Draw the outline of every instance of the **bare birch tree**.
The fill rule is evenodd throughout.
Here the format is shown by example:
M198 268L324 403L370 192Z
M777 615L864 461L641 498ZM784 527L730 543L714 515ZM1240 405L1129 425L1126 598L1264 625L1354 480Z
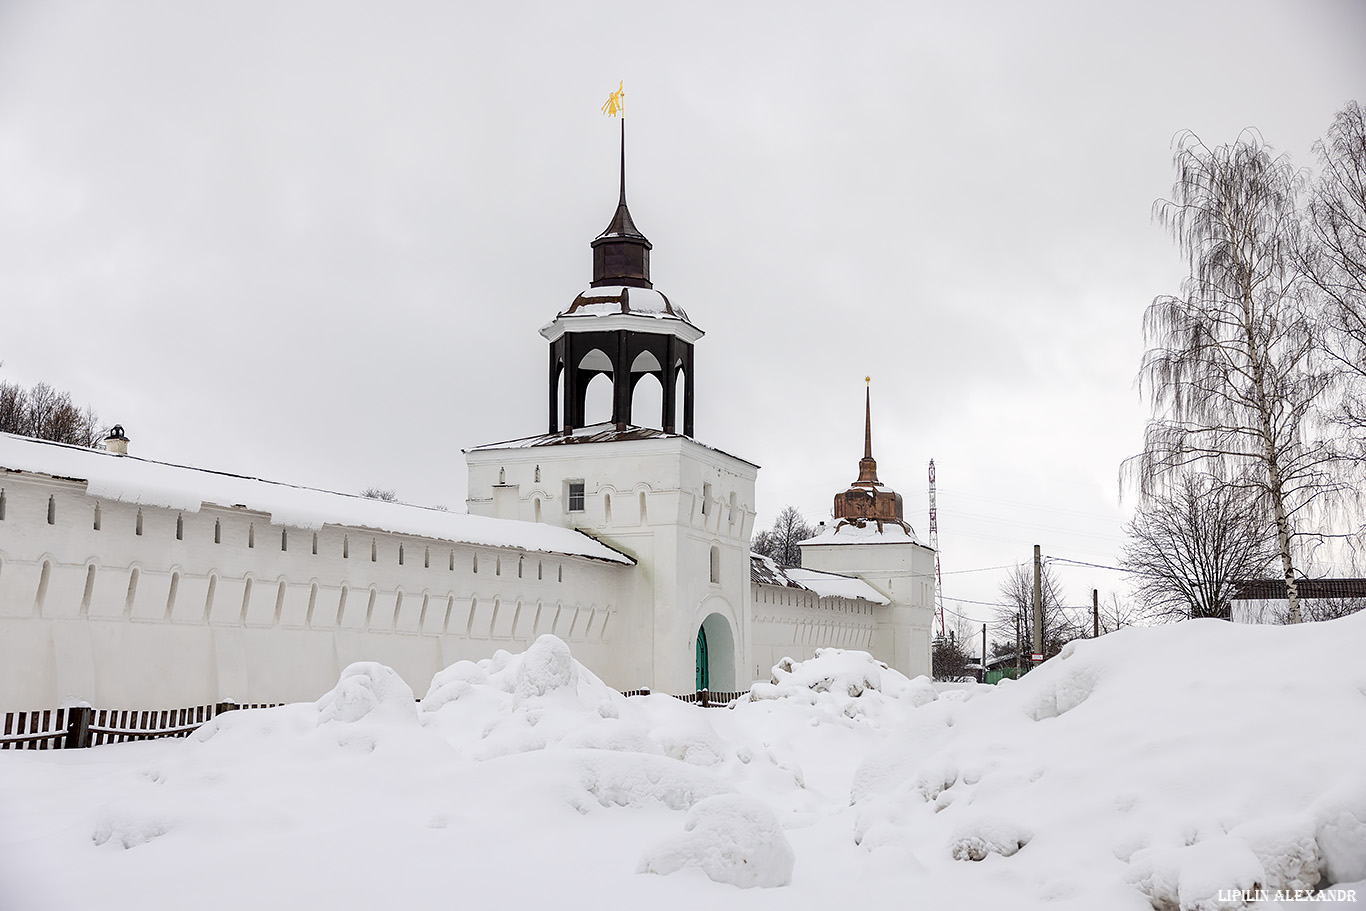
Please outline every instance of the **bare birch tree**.
M1187 475L1178 482L1170 494L1154 495L1144 502L1125 530L1129 537L1121 563L1135 578L1135 594L1156 616L1231 619L1231 602L1243 583L1263 577L1278 555L1266 516L1255 498L1246 491L1223 485L1205 476Z
M1138 382L1155 411L1145 430L1144 452L1125 463L1125 471L1148 497L1188 470L1200 470L1262 500L1273 524L1292 620L1299 620L1295 558L1305 511L1339 486L1331 472L1334 454L1330 439L1314 438L1310 426L1329 379L1316 366L1313 327L1300 260L1299 199L1305 181L1284 156L1275 157L1256 133L1244 133L1232 144L1210 149L1188 132L1179 139L1174 160L1177 173L1172 199L1155 202L1155 218L1172 232L1190 270L1179 294L1158 296L1145 313L1144 332L1148 344Z
M1359 470L1366 461L1366 111L1354 100L1338 113L1325 138L1314 146L1322 166L1308 206L1308 232L1312 243L1306 246L1305 271L1322 297L1321 344L1336 374L1338 398L1331 417L1346 432L1350 445L1347 455Z

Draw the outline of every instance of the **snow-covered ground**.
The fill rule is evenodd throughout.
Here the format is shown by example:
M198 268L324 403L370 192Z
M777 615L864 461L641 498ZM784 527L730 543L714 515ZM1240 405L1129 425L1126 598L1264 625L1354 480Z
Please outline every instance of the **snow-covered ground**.
M938 691L924 679L909 680L856 652L829 650L804 663L785 662L733 710L699 709L664 696L623 698L577 664L561 641L545 636L524 653L456 664L437 675L421 703L394 673L377 664L353 665L318 703L227 714L185 740L124 744L75 752L0 752L0 909L196 909L659 908L899 908L1216 909L1245 907L1241 890L1332 888L1366 893L1366 615L1301 627L1250 627L1210 621L1127 631L1076 644L1019 683Z

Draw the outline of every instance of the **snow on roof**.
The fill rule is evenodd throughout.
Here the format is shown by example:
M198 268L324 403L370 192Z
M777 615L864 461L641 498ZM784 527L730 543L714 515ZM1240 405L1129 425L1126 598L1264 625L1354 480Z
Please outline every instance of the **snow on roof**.
M913 532L894 522L884 522L880 524L875 520L869 519L860 527L852 523L844 521L831 525L827 525L816 536L798 543L802 545L860 544L902 544L909 543L928 548Z
M788 568L785 574L822 597L858 598L882 605L891 604L890 600L884 596L862 579L833 573L800 568Z
M637 315L669 319L675 318L688 322L688 316L682 308L675 305L661 292L650 288L615 286L589 287L580 294L567 310L559 316L587 316L610 315L627 313Z
M751 579L753 583L800 589L813 592L819 597L837 597L851 599L861 599L886 606L890 601L861 579L833 573L799 568L784 568L765 555L751 553Z
M30 472L84 482L89 495L132 504L197 512L204 504L245 508L269 514L271 524L316 530L329 523L455 542L579 556L628 565L634 560L576 530L532 522L492 518L385 501L184 466L0 433L0 470Z
M614 423L605 422L574 429L571 433L554 432L473 447L463 452L476 452L577 444L672 439L685 439L700 447L758 468L754 463L734 455L699 442L693 438L656 429L628 425L623 429L618 429Z
M781 587L787 587L806 590L804 586L789 577L784 570L773 560L767 556L751 552L751 582Z

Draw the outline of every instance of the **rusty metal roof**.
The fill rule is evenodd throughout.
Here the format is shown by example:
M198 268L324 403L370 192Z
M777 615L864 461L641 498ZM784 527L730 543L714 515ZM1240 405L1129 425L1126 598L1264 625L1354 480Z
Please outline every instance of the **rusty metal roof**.
M685 439L701 447L758 468L757 464L716 448L698 442L690 437L676 433L667 433L658 429L628 425L620 429L612 423L602 423L576 429L570 433L554 432L512 440L482 445L463 450L465 452L530 448L579 444L674 439Z

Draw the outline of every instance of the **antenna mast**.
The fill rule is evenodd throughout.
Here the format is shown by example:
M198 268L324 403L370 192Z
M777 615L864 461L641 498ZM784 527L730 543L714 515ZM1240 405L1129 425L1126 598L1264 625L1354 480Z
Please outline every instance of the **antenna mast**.
M938 536L936 485L936 473L934 460L930 459L928 471L929 489L929 545L934 550L935 570L935 608L940 630L940 637L945 636L945 623L942 592L942 579L940 567Z

